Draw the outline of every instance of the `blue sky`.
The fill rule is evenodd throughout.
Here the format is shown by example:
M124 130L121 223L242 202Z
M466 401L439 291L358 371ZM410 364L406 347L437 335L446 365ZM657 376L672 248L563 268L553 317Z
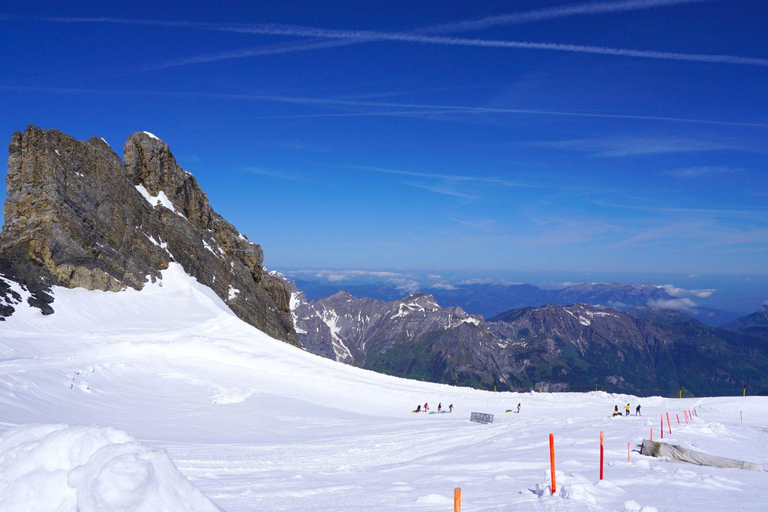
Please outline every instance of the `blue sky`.
M263 247L269 268L408 268L524 272L768 275L768 2L749 0L630 0L595 2L523 0L514 2L160 2L5 2L0 9L0 139L30 124L61 130L80 139L103 136L121 156L126 137L145 129L166 141L182 166L197 177L215 209Z

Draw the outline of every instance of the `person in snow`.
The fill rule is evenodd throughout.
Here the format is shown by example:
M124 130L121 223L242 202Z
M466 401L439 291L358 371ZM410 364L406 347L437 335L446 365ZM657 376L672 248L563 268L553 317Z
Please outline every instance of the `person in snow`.
M417 405L417 407L415 411L417 413L421 412L421 405Z
M440 413L442 409L441 403L439 403L437 410L438 413Z
M621 415L620 411L618 409L618 405L615 405L615 408L613 414L614 417L617 416Z
M425 403L424 406L424 410L426 413L429 409L428 408L428 403Z
M641 407L639 404L636 408L635 416L641 416Z
M451 403L449 406L449 412L452 412L453 410L453 406Z
M629 416L630 412L630 404L628 403L625 408L625 416Z
M518 403L517 408L517 413L520 413L521 407L521 403Z

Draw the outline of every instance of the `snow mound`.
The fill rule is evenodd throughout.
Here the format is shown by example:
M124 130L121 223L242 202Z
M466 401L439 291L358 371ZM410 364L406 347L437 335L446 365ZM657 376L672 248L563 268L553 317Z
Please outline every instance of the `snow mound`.
M63 424L23 425L3 433L0 441L0 512L129 512L183 511L188 512L220 512L219 508L211 502L181 474L165 451L153 449L134 441L124 432L100 426L73 427Z

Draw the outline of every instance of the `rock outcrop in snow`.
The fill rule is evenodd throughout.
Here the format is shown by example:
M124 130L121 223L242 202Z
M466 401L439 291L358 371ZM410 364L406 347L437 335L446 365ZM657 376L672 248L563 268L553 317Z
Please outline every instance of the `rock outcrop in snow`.
M125 144L125 162L100 138L79 141L56 130L44 130L31 125L22 133L14 133L9 148L5 224L0 235L0 271L8 280L0 280L0 315L11 315L15 298L8 282L18 281L31 293L30 302L46 313L52 313L52 297L46 292L52 285L118 292L127 287L141 289L148 279L156 280L171 261L180 263L188 274L215 291L239 317L270 335L298 345L290 317L290 291L287 282L264 271L262 247L251 242L213 210L195 178L180 167L164 141L144 132L132 134ZM239 290L237 294L228 293L231 288Z

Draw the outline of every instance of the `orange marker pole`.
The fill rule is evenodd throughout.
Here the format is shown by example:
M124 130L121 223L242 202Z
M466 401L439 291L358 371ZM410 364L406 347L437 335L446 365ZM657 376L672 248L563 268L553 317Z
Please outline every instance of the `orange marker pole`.
M679 416L680 415L676 414L677 423L680 424Z
M663 415L661 417L661 426L660 430L661 434L661 439L665 438L664 437L664 435L663 422L664 422Z
M604 470L603 472L604 464L604 444L603 446L604 438L604 433L602 430L600 433L600 462L599 479L603 481L603 476Z
M669 419L669 415L667 411L666 415L669 431L670 436L672 433L671 428L671 424Z
M460 512L461 510L461 488L456 487L454 491L454 512Z
M628 462L631 462L631 444L632 443L628 442Z
M653 430L651 427L650 434L650 440L653 441Z
M550 452L551 474L551 486L552 494L554 495L556 491L556 485L555 462L554 438L552 433L549 434Z

